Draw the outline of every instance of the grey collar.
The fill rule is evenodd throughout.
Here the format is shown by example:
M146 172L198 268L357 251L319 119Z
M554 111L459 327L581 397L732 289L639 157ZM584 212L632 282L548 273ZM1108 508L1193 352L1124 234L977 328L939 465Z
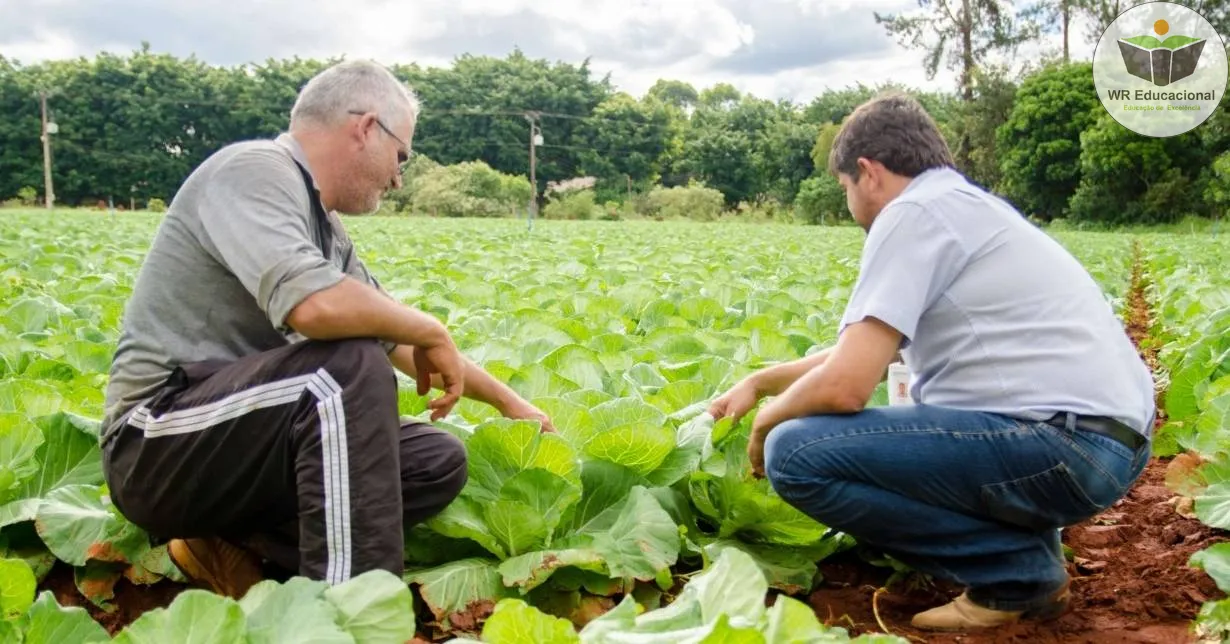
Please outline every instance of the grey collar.
M288 132L284 132L277 137L275 141L287 149L294 160L304 167L312 178L313 186L319 191L320 188L309 164L303 149L297 140Z

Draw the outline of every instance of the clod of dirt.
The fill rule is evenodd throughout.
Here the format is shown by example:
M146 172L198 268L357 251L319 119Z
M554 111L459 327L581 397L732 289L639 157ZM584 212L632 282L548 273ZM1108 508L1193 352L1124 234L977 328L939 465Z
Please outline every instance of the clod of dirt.
M1148 504L1167 501L1173 497L1174 493L1161 484L1148 484L1144 485L1139 485L1135 490L1135 499L1140 502Z
M1077 557L1074 562L1079 572L1086 574L1094 574L1105 570L1109 564L1105 560L1093 561Z
M448 621L454 630L465 632L480 632L482 625L494 611L495 602L488 600L480 600L470 603L464 610L448 615Z
M1133 531L1130 526L1123 524L1113 525L1095 525L1087 527L1079 537L1079 544L1089 548L1110 548L1125 543L1133 536Z

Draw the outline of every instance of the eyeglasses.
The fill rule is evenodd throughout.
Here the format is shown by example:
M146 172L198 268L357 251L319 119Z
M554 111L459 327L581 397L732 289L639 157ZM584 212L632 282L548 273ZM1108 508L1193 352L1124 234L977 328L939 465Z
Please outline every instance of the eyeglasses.
M410 146L394 133L383 121L378 115L375 120L381 129L401 145L398 151L398 157L399 171L404 173L413 155ZM356 110L349 110L348 113L352 115L365 116L368 112Z

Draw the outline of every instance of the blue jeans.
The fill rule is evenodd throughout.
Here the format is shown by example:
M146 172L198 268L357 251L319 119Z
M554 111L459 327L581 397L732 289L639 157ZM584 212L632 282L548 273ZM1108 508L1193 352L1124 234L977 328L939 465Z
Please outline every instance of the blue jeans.
M1151 442L1135 452L1107 436L994 414L923 405L870 408L856 414L807 417L781 423L769 434L765 446L765 472L776 492L787 502L827 526L845 532L923 572L964 585L974 603L999 610L1028 610L1042 606L1067 580L1058 529L1092 517L1124 496L1148 463Z

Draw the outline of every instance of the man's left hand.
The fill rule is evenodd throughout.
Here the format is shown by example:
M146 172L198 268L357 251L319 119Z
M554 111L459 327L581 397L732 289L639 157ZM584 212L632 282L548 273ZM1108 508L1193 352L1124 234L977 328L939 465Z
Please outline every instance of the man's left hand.
M782 416L780 402L783 398L776 398L761 409L754 418L747 448L747 452L754 478L764 478L764 445L768 435L774 427L788 419Z
M868 317L847 327L841 334L830 356L819 366L813 368L800 377L783 392L761 408L754 420L748 446L748 455L754 476L764 477L764 442L774 428L787 420L825 414L853 414L862 410L886 372L891 361L897 355L903 336L894 328L876 318Z
M518 397L510 403L506 405L500 410L504 417L517 420L530 420L540 422L542 432L547 433L556 433L556 429L548 415L524 399Z

